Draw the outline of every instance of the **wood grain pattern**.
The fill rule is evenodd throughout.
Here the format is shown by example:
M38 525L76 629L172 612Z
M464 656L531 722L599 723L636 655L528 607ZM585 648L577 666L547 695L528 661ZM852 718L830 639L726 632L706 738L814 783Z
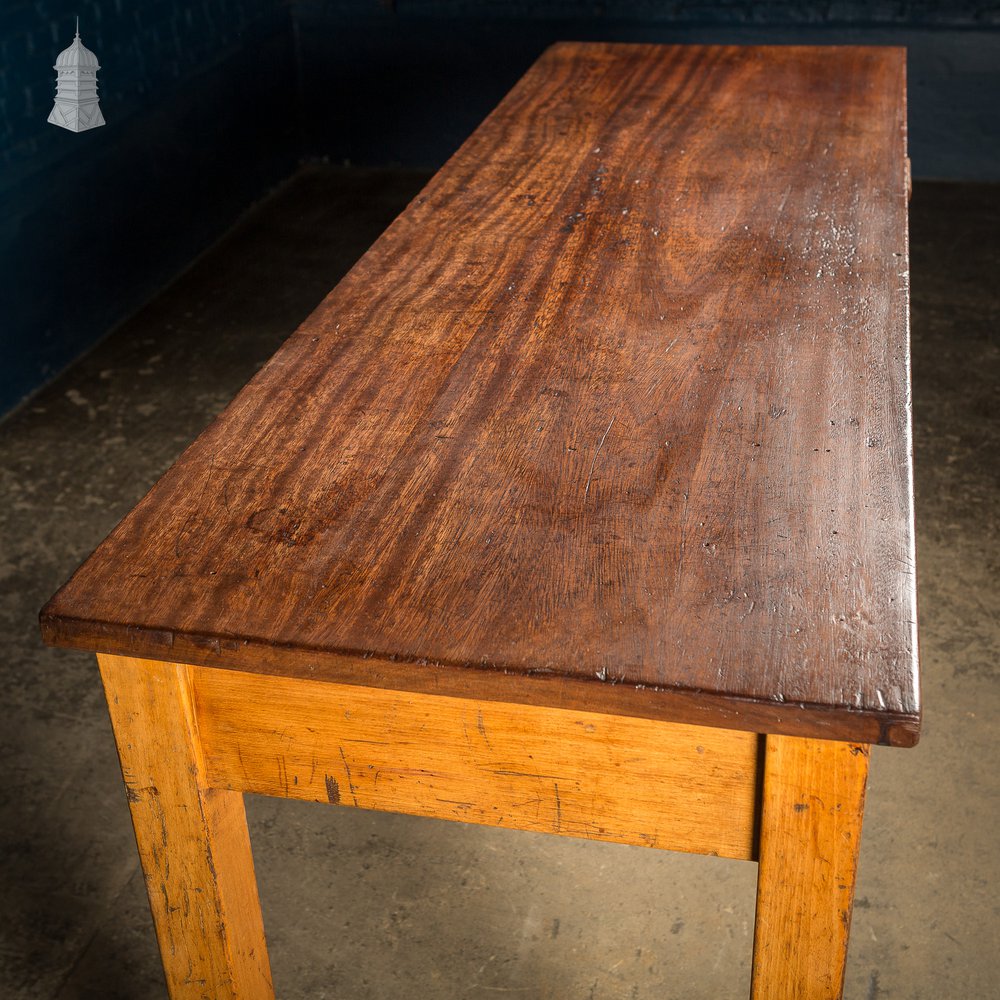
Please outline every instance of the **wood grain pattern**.
M168 988L171 1000L274 1000L242 794L207 786L191 702L189 667L182 665L102 655L99 659Z
M299 330L42 611L43 636L51 643L226 667L487 698L515 686L520 700L805 735L912 745L919 727L909 426L904 52L879 48L756 48L562 44L551 48Z
M750 860L756 858L758 738L753 734L579 712L253 675L195 667L192 672L193 697L209 782L215 786L277 796Z
M774 736L767 738L764 760L759 863L752 983L752 1000L837 1000L842 994L869 762L869 746Z

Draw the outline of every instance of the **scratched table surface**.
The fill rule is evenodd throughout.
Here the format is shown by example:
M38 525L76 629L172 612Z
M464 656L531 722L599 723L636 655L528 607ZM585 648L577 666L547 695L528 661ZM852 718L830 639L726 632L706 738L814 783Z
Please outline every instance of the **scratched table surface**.
M707 47L561 43L548 51L270 361L42 610L42 634L52 644L251 671L585 709L781 733L911 745L919 730L910 441L904 51L870 47Z

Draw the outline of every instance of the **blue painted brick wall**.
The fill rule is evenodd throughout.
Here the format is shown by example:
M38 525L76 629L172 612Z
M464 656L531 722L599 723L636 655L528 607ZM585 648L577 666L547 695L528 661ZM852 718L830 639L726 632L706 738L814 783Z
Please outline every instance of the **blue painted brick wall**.
M294 0L306 151L359 163L395 162L434 167L445 159L545 47L558 39L749 44L874 44L906 46L909 51L908 82L911 155L916 176L1000 182L1000 3L983 0L872 0L863 3L850 0L715 0L414 0ZM350 95L345 102L320 99L329 92Z
M59 371L137 307L223 231L241 210L294 168L297 156L294 107L296 76L289 5L277 0L0 0L0 414ZM99 57L98 88L106 126L77 135L46 123L55 92L54 58L72 42L78 14L82 41Z
M401 16L459 19L482 18L529 21L546 20L621 20L692 25L718 24L723 25L753 24L772 25L892 25L902 27L970 27L1000 25L1000 4L986 0L839 0L686 0L519 0L396 0L392 3L382 0L382 5ZM295 0L296 17L336 19L345 15L358 15L376 6L378 0Z
M103 70L99 74L99 92L106 117L120 119L170 100L177 84L222 61L259 35L290 28L290 21L281 0L77 0L58 2L41 0L5 0L0 6L0 183L12 176L9 172L20 160L56 149L56 141L45 121L55 92L54 59L72 41L78 14L83 43L97 54Z
M246 206L291 169L299 156L320 155L359 163L437 166L449 155L547 45L562 38L679 42L903 44L909 47L910 141L916 175L1000 181L1000 1L869 0L357 0L0 0L0 414L65 366L157 289L224 230ZM71 42L77 13L84 42L100 58L99 88L107 126L78 136L45 123L55 91L54 57Z

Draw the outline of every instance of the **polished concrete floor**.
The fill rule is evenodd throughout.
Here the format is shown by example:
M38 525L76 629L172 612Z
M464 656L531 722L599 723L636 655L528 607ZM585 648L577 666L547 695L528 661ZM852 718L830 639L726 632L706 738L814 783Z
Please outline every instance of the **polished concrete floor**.
M0 997L161 999L165 994L111 733L92 656L41 647L35 618L42 603L313 307L423 182L423 175L313 168L304 171L246 217L229 238L0 428L0 622L4 651L0 681ZM849 964L847 996L856 1000L1000 997L1000 626L1000 346L1000 190L985 187L917 184L912 204L914 395L918 545L925 729L917 749L875 751ZM724 1000L747 995L755 865L352 810L251 798L248 808L276 986L282 998L551 998Z

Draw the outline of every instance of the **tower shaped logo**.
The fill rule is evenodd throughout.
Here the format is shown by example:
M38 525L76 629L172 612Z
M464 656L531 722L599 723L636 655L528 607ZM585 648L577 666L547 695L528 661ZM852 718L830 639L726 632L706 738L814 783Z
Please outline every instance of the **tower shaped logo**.
M96 55L82 44L79 33L79 20L73 43L58 55L54 68L57 72L57 90L53 108L48 118L49 123L77 132L104 125L105 121L99 106L97 92L97 72L100 67Z

